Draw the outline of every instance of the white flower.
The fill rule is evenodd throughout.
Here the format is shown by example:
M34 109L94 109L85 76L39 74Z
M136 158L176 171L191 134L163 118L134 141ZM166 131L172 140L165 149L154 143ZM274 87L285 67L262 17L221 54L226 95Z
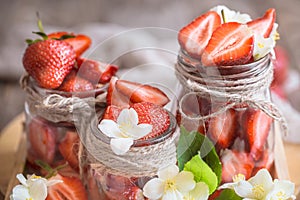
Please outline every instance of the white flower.
M202 182L198 182L194 188L194 189L190 191L186 194L184 195L183 199L186 200L207 200L209 196L209 189L206 183Z
M130 148L133 144L133 141L139 139L143 137L152 131L152 125L148 124L138 124L138 115L136 111L132 108L128 109L123 109L120 113L117 119L117 123L112 120L108 120L106 119L102 120L98 126L102 133L111 138L110 145L113 152L118 155L124 155Z
M235 10L230 10L230 9L223 5L219 5L215 7L210 10L215 11L218 13L222 20L222 23L232 22L236 22L243 23L243 24L248 22L251 21L251 17L247 14L242 14L239 12L233 11ZM222 13L223 11L224 15Z
M147 182L143 188L143 192L144 196L152 200L162 199L163 200L183 200L183 195L186 194L193 189L194 189L196 184L193 178L194 178L193 174L192 173L187 171L183 171L179 172L179 168L175 165L171 165L161 170L159 170L158 174L158 178L154 178Z
M255 34L254 37L254 47L253 54L254 60L258 60L266 55L271 52L272 52L275 46L275 39L274 41L271 37L267 38L264 38L263 35L259 34Z
M272 178L269 172L265 169L260 169L255 176L246 181L243 175L239 175L234 177L234 183L227 183L219 187L219 189L233 189L237 195L241 197L245 200L286 200L291 198L295 198L293 194L295 188L294 184L289 181L282 181L276 180L273 182Z
M14 187L11 196L10 194L10 199L13 200L42 200L46 199L47 195L47 187L55 184L63 181L59 180L53 180L49 181L46 179L39 176L33 175L29 176L27 180L21 173L16 176L19 181L20 181L21 185L18 185Z

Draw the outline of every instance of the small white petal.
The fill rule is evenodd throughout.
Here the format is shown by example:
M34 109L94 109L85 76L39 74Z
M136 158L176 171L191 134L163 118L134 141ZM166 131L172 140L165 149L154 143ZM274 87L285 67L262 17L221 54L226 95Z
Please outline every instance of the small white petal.
M164 192L164 186L165 188L164 181L158 178L154 178L147 182L143 188L143 192L144 196L150 199L157 199L161 198Z
M253 196L252 192L253 186L247 181L243 181L243 180L239 182L238 183L234 188L234 190L238 196L245 198L252 198Z
M30 197L29 193L28 188L27 188L22 185L18 185L14 187L12 193L11 197L13 198L11 199L18 200L23 200L27 198L29 199Z
M179 173L179 169L177 165L171 165L169 166L168 166L164 168L159 170L158 173L158 177L164 180L172 179Z
M151 132L152 130L152 125L148 124L140 124L136 126L129 130L128 131L129 136L133 138L135 140L139 139L145 136Z
M274 190L277 191L284 191L284 192L287 197L291 197L294 194L295 190L295 184L290 181L284 180L275 180L274 183Z
M168 190L168 192L167 190L163 196L162 200L183 200L183 194L182 194L176 190Z
M22 185L27 186L28 186L27 183L27 181L23 174L17 174L16 177Z
M268 170L266 169L262 169L258 171L256 175L248 180L248 182L252 185L263 185L263 186L267 193L273 188L273 181L271 176Z
M133 125L137 125L138 123L138 115L136 111L132 108L128 109L123 109L120 113L117 119L117 123L120 124L125 123L129 123Z
M194 175L190 172L186 171L182 171L173 179L175 180L176 188L182 193L188 192L194 188L196 184L194 180Z
M131 138L113 138L112 140L111 138L110 144L112 151L117 155L123 155L127 152L128 152L130 148L133 144L133 139Z
M47 195L47 187L45 181L43 179L39 179L34 181L29 189L29 193L31 197L35 200L42 200L46 199Z
M234 189L234 188L238 183L239 182L235 182L231 183L226 183L220 186L218 189Z
M193 190L189 192L189 197L190 195L191 199L203 200L207 200L209 196L209 190L208 186L204 183L202 182L198 182Z
M98 126L99 130L104 134L109 137L114 138L118 138L123 137L122 134L121 130L119 129L119 125L115 122L113 120L109 120L103 119L105 120L102 120Z

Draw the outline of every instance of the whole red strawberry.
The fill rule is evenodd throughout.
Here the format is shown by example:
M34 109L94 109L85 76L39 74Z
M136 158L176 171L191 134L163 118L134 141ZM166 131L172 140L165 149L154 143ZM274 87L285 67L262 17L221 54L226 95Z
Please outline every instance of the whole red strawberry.
M72 69L74 65L76 56L75 52L72 46L65 41L48 39L46 40L38 41L31 44L27 47L23 56L23 65L25 69L28 73L41 87L49 89L54 89L59 87L67 75Z

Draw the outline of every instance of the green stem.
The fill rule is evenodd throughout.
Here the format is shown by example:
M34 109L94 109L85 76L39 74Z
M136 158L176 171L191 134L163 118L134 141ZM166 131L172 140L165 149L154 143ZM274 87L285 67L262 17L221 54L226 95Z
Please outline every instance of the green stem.
M38 21L37 22L38 27L41 33L42 31L44 34L44 30L41 19L40 20L39 12L36 13Z
M226 23L225 14L223 9L222 8L221 13L223 21L223 23Z

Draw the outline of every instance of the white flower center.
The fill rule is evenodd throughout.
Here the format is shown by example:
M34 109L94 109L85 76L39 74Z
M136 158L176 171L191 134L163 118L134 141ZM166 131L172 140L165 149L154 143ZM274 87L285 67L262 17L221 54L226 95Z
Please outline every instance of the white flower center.
M258 199L262 199L264 196L265 190L263 186L264 185L258 184L254 186L252 190L253 193L257 200Z
M166 192L170 190L175 191L173 190L177 190L176 189L175 181L173 180L167 179L169 180L166 180L164 191L165 192Z
M125 122L121 122L123 123L119 124L119 128L121 131L123 137L124 135L124 138L129 138L129 135L127 134L128 130L132 129L133 128L132 124L128 122L127 123Z

